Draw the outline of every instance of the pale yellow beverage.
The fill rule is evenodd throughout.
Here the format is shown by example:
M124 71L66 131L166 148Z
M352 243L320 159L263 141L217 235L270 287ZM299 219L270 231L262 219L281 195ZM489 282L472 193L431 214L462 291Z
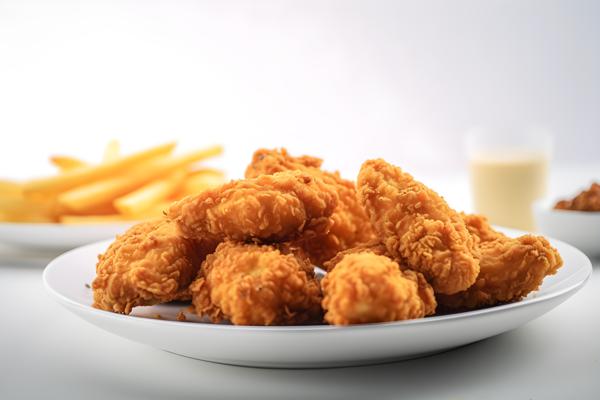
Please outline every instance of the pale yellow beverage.
M544 153L530 152L508 152L506 153L479 153L471 154L469 165L473 198L476 211L487 216L491 223L526 230L535 230L532 210L532 203L545 195L549 163L548 156Z

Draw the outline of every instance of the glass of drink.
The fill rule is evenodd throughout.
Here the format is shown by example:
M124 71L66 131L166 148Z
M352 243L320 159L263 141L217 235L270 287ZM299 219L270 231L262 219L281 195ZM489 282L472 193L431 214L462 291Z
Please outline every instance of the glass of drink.
M502 130L496 129L476 129L467 134L467 151L469 162L470 183L475 211L484 215L494 224L531 231L535 229L532 208L533 202L545 195L547 189L548 169L552 153L552 138L549 134L539 131L521 129L517 130L513 129Z

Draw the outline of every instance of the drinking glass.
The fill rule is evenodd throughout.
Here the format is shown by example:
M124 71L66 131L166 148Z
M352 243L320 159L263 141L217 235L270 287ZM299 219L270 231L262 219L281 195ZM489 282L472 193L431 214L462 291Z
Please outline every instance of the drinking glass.
M542 131L530 129L498 129L488 128L472 130L467 136L466 144L469 163L470 185L475 211L488 217L491 223L530 231L535 229L532 208L533 202L545 195L547 189L548 169L552 153L552 136Z

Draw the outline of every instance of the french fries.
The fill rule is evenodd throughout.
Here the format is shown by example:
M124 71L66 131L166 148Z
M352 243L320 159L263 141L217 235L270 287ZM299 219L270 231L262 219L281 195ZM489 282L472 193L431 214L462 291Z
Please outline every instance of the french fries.
M87 165L87 163L74 157L57 155L50 157L50 162L63 172ZM104 163L113 161L119 158L120 150L120 143L116 140L111 140L105 148L102 160Z
M48 222L52 220L55 204L52 202L43 202L30 199L26 199L21 197L17 197L7 198L0 198L0 220L7 222Z
M115 208L122 214L127 215L133 215L140 214L146 211L156 204L164 201L172 195L184 180L186 175L184 171L178 171L163 179L156 180L147 184L136 190L116 199L114 203Z
M74 188L80 185L85 184L107 178L132 167L138 166L142 163L151 159L171 153L175 147L175 143L167 143L153 148L97 165L86 166L68 171L63 174L45 178L31 180L24 185L23 190L25 195L40 193L51 194Z
M96 224L149 219L161 216L173 202L183 197L223 183L225 175L219 170L195 166L198 162L222 154L222 146L215 146L178 155L172 154L176 143L168 143L128 155L121 155L119 141L113 140L106 146L101 162L97 164L87 163L75 157L60 155L50 156L50 162L60 170L58 175L27 181L23 183L0 179L0 222L50 222L68 224Z
M0 198L13 198L17 197L18 198L22 196L22 185L18 182L6 180L0 180Z
M68 171L77 168L87 165L85 162L76 158L67 156L62 156L57 155L57 156L50 156L50 162L55 166L62 172Z
M62 215L59 219L60 223L73 225L86 224L97 224L108 223L123 222L132 221L132 219L120 214L111 214L107 215Z
M211 169L203 169L190 173L181 186L178 196L182 198L187 196L199 193L209 188L221 185L224 181L224 175L222 171Z
M58 196L58 203L62 206L73 211L86 211L115 200L119 197L129 192L137 189L148 182L154 179L159 178L180 168L184 168L190 164L212 156L220 154L223 149L219 146L215 146L210 148L193 152L185 155L174 157L159 158L140 165L134 169L129 174L96 182L67 191Z

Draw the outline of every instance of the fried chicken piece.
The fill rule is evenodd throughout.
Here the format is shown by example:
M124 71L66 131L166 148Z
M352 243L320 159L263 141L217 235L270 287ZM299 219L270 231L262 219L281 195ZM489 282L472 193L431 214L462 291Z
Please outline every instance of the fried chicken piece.
M422 274L411 270L408 266L400 264L399 266L405 276L413 280L418 283L420 296L426 306L426 315L430 315L435 312L436 304L433 289ZM384 245L378 242L372 242L365 244L359 245L353 248L343 251L339 253L325 264L328 271L332 271L335 266L340 263L343 258L348 254L369 253L380 256L385 256L393 260L393 258L389 256L389 253Z
M323 294L323 307L326 312L325 319L329 324L342 325L395 321L419 318L435 313L436 303L433 290L426 281L422 274L412 271L402 271L397 263L386 257L367 251L345 255L323 279L321 283Z
M298 239L297 243L307 251L313 263L320 266L341 251L355 246L360 243L369 242L375 238L369 219L358 199L355 186L353 182L340 177L339 173L320 170L322 159L309 156L292 157L285 149L277 150L259 149L254 153L252 161L245 173L246 178L252 178L265 174L271 174L288 170L299 170L312 174L334 188L339 198L339 202L332 215L332 224L329 230L309 230Z
M404 272L405 277L409 278L418 283L419 291L421 299L425 302L426 310L425 316L435 313L436 303L433 289L422 274L409 269L409 267L405 265L399 264L400 269ZM340 263L345 256L351 254L355 254L368 253L389 258L393 261L397 261L392 258L383 244L375 241L365 244L359 245L353 248L340 252L333 258L326 263L327 271L332 271L336 265Z
M465 291L451 295L438 295L438 301L443 308L451 310L471 309L495 305L501 303L517 301L539 288L545 276L554 274L561 267L563 262L557 250L543 237L531 235L526 235L513 239L493 230L484 217L473 215L463 216L470 230L480 238L479 248L480 252L480 272L475 284Z
M485 216L476 214L468 214L461 212L460 215L465 223L468 230L477 243L492 241L498 239L508 238L502 233L495 230L490 225L488 220Z
M459 214L448 206L442 197L398 168L387 163L382 159L366 161L361 168L357 182L359 196L381 241L393 258L424 274L437 293L452 294L466 289L474 283L479 271L479 263L474 241Z
M556 209L583 211L600 211L600 184L593 182L589 189L583 191L571 200L562 200L556 203L554 207Z
M241 241L251 240L274 241L283 241L294 238L309 228L315 231L328 229L331 224L330 216L337 203L337 196L334 190L316 177L300 171L290 171L269 175L263 175L254 179L234 181L217 188L207 190L198 195L188 197L172 205L168 212L168 217L178 223L185 237L199 240L209 238L221 241L226 238Z
M332 271L335 266L347 255L352 254L368 252L372 253L376 255L387 256L389 257L389 253L384 245L376 241L371 242L357 245L357 246L341 251L328 261L322 266L328 271Z
M188 286L195 277L204 256L215 248L217 243L208 243L198 244L182 237L176 224L165 220L156 220L137 224L115 239L104 254L100 255L96 268L97 275L92 284L94 296L94 307L118 313L129 314L134 306L152 305L185 298Z
M316 157L306 155L294 157L289 154L285 148L277 149L266 149L262 148L255 151L253 155L251 163L247 167L245 173L245 178L253 178L263 174L270 175L279 172L293 170L306 170L310 168L320 169L322 165L323 160Z
M220 244L214 253L208 256L202 267L200 275L190 287L193 297L192 302L198 315L209 315L214 322L229 320L236 325L292 325L319 322L323 319L320 304L322 298L318 282L315 277L313 268L307 258L295 253L285 245L280 248L269 245L247 244L227 241Z
M419 296L423 303L424 307L424 316L427 316L435 314L437 306L437 302L434 291L432 287L427 281L423 274L407 268L403 269L401 266L401 270L405 278L409 279L417 284L417 288Z

